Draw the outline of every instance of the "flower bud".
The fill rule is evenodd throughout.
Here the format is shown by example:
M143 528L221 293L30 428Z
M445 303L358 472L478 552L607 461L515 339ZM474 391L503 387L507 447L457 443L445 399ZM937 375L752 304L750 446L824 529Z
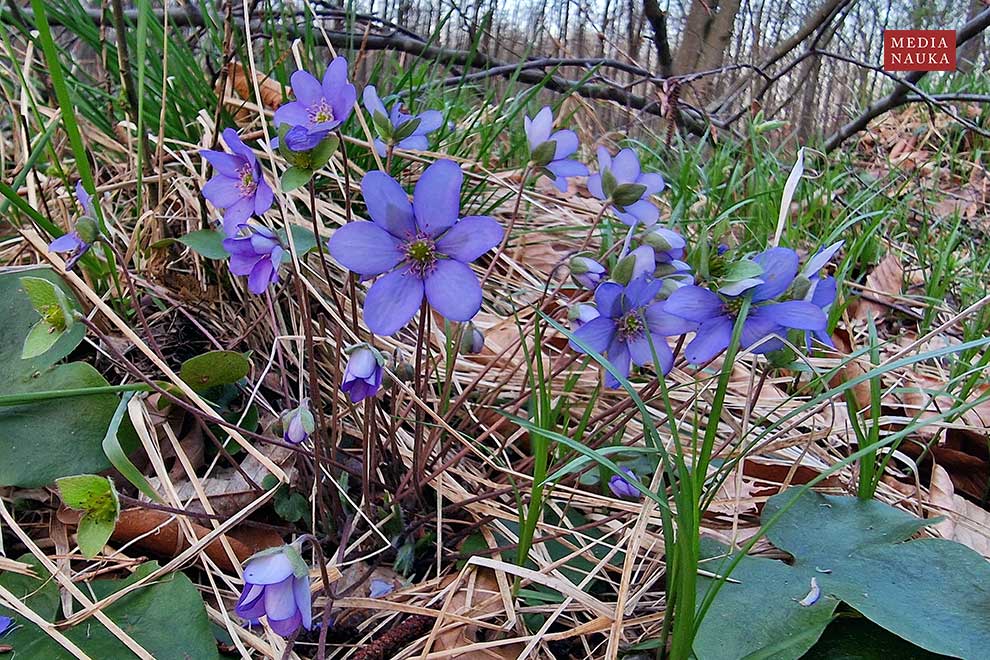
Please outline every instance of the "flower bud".
M617 475L613 475L608 482L608 486L612 493L618 497L625 499L639 499L641 495L639 490L632 486L624 476ZM637 479L635 474L630 468L621 468L621 471L628 477L632 479Z
M485 340L483 334L472 322L468 322L463 329L461 336L459 350L460 354L475 355L479 354L483 350Z
M100 235L98 226L95 220L88 216L82 216L75 222L75 230L81 240L90 245L94 243L98 240Z
M645 245L634 250L618 262L612 273L612 279L623 286L645 274L652 274L655 269L655 254L652 247Z
M686 250L686 242L684 238L674 231L660 227L656 227L642 236L642 242L653 247L658 253L658 257L665 254L670 260L683 258Z
M570 321L572 329L576 330L585 324L599 317L600 315L597 309L594 305L585 303L579 303L568 308L568 320Z
M315 423L313 415L309 408L309 400L304 398L298 407L289 411L283 415L282 424L284 430L283 435L284 441L289 444L298 445L304 442L315 429Z
M384 371L383 367L385 361L381 353L366 343L361 343L347 349L349 357L341 384L341 390L349 394L352 402L357 403L376 394L381 386Z
M606 271L605 267L595 260L586 256L578 255L571 258L569 265L573 281L579 286L586 288L593 291L606 276Z

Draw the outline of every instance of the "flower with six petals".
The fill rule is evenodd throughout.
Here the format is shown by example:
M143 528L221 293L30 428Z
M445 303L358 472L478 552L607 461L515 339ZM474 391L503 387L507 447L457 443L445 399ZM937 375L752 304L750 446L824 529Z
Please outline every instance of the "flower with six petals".
M202 188L203 196L218 208L224 209L223 224L225 234L229 236L236 234L239 226L243 224L253 215L263 215L272 205L274 197L272 189L264 179L261 166L252 150L243 143L233 128L226 128L222 134L225 143L232 153L208 150L201 150L200 154L215 168L215 175Z
M622 149L613 158L605 147L599 146L597 152L600 172L591 175L588 180L589 191L597 198L614 205L616 217L625 224L630 226L639 223L649 226L655 224L659 217L659 210L654 204L647 200L647 196L661 193L665 186L662 176L657 173L645 173L641 171L639 159L635 151L629 148ZM632 198L626 199L626 194Z
M280 282L278 272L284 250L276 235L267 228L259 225L242 224L239 228L248 231L247 236L235 236L224 239L223 246L231 256L229 265L231 273L237 276L246 276L248 280L248 288L251 293L259 295L265 291L269 285Z
M584 164L569 158L578 149L578 137L574 131L566 129L553 132L553 115L550 106L544 106L532 120L524 115L524 126L533 164L541 169L561 192L567 192L568 186L567 177L588 175L588 169Z

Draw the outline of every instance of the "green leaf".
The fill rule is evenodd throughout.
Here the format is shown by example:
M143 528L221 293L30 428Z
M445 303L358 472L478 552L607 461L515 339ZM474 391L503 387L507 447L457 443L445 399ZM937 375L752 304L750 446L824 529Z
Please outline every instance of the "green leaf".
M763 272L763 268L753 261L743 259L731 264L726 273L723 279L726 282L739 282L747 279L758 278Z
M537 166L542 167L551 162L556 151L556 141L545 141L536 147L531 154L531 162Z
M828 627L816 644L805 655L802 660L892 660L934 660L947 657L934 654L917 647L859 616L839 615Z
M40 313L44 314L44 310L58 305L58 299L55 293L55 284L51 281L43 278L33 277L20 277L20 283L21 287L29 299L34 308Z
M827 623L822 612L812 613L819 608L832 613L839 601L847 604L881 627L930 652L957 657L981 657L990 643L990 622L985 615L986 602L990 602L990 567L981 555L960 544L940 539L908 540L932 520L923 520L879 502L831 496L791 489L769 499L761 516L764 524L777 516L767 535L776 546L794 555L793 563L744 557L730 576L742 584L723 584L701 624L694 646L699 659L753 657L785 659L800 658L821 634ZM808 608L796 602L807 595L813 577L820 587L821 599ZM704 563L704 568L717 574L727 561L720 559ZM714 581L703 577L699 581L699 602ZM712 542L706 542L709 556Z
M317 247L317 239L312 230L306 228L299 225L290 224L289 229L292 234L292 240L297 253L301 257ZM277 235L281 243L288 251L289 243L285 228L278 230ZM283 256L283 262L289 261L292 257L286 252Z
M379 111L374 113L372 116L372 122L379 137L386 142L390 141L392 137L392 126L388 117L383 113Z
M34 570L33 576L8 571L0 573L0 584L45 620L51 622L55 621L60 608L60 602L58 586L34 555L27 553L18 558L17 561L31 565ZM23 617L13 611L0 606L0 614L17 618L18 622L22 622Z
M102 443L102 447L107 457L116 469L134 486L153 501L159 502L163 501L141 472L134 466L123 449L118 438L118 431L127 409L127 404L134 393L124 393L115 411Z
M411 136L419 126L421 123L421 119L417 117L403 123L394 131L393 138L397 143Z
M646 191L646 186L639 184L627 184L619 184L614 190L611 196L614 203L620 210L635 203L641 199Z
M167 575L125 596L102 610L107 616L158 660L212 660L220 658L202 599L193 583L179 571ZM2 638L4 643L15 647L18 657L52 660L72 660L73 656L43 631L22 617L18 617L18 626ZM95 618L90 618L62 632L92 658L131 658L134 654ZM158 569L157 562L148 562L140 566L129 578L122 580L95 580L90 585L94 598L101 599L125 588ZM55 592L56 604L58 595L54 582L45 575Z
M39 356L51 349L62 335L65 330L60 330L43 320L40 320L31 328L24 341L21 355L21 359L27 359Z
M180 370L180 376L189 386L198 391L204 390L215 386L235 383L247 376L251 365L244 354L231 351L212 351L192 358L183 363Z
M339 145L339 138L335 135L330 135L313 148L310 155L311 158L310 169L314 171L322 168L327 164Z
M96 557L101 551L112 534L120 512L119 500L111 479L95 475L77 475L56 480L63 502L71 508L85 511L79 522L77 533L77 539L81 551L88 558Z
M187 246L199 255L211 259L225 259L230 256L223 244L225 236L222 232L210 229L204 229L189 233L176 239L181 243Z
M313 170L293 165L284 172L281 179L281 187L284 192L290 192L299 188L307 184L313 176Z

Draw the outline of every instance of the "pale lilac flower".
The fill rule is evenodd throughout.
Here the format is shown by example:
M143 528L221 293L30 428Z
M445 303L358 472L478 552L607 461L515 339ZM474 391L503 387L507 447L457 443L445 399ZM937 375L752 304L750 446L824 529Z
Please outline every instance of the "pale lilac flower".
M639 367L652 363L654 351L659 361L659 369L664 376L672 367L673 355L665 337L683 334L694 329L695 324L669 313L665 308L666 303L654 301L663 283L641 276L624 287L616 283L606 282L599 286L595 293L596 308L600 316L584 324L575 331L571 346L582 353L586 351L574 341L581 341L594 351L606 355L609 361L624 378L629 376L631 362ZM620 382L607 370L604 383L611 388L620 387Z
M263 215L272 205L274 197L272 189L264 179L261 166L252 150L243 143L233 128L226 128L221 135L231 153L201 149L200 154L215 168L215 175L202 188L202 195L218 208L224 209L223 223L224 231L229 237L236 234L239 226L243 224L253 215Z
M280 636L288 638L301 626L308 630L312 630L312 602L308 569L297 548L291 544L257 553L244 564L244 588L235 608L236 615L255 625L261 616L266 616L271 627Z
M624 477L619 475L614 475L609 479L608 486L612 493L618 497L625 499L639 499L641 495L640 491L630 484L628 480ZM620 468L623 473L630 479L636 480L636 475L630 468Z
M662 176L657 173L645 173L641 172L639 159L635 151L629 148L624 148L613 158L605 147L599 146L597 151L599 166L599 172L590 176L588 180L589 191L598 199L611 203L615 208L616 217L626 225L634 225L639 223L649 226L655 224L659 217L659 209L647 200L648 196L661 193L665 186ZM621 190L635 190L634 186L642 186L642 193L635 199L615 199L622 196Z
M283 430L283 440L288 444L298 445L306 441L315 428L315 422L313 414L309 407L309 398L304 398L300 403L298 407L287 412L282 418Z
M57 253L69 253L65 263L65 268L70 271L97 239L99 235L98 226L93 218L95 214L91 196L83 187L80 180L75 187L75 192L77 199L83 207L84 213L76 222L73 230L55 239L48 245L48 249Z
M435 110L427 110L415 116L402 112L402 103L397 101L389 113L379 97L375 86L369 85L364 88L363 95L364 106L373 117L379 113L390 126L390 135L382 136L391 141L400 149L424 151L428 149L429 142L426 136L443 126L443 114ZM374 140L376 151L382 156L386 156L388 147L380 136ZM414 127L408 122L417 122ZM379 129L377 121L375 127Z
M605 278L607 274L604 266L597 261L589 257L580 255L571 258L569 262L570 273L574 282L579 286L593 291Z
M588 169L584 164L569 158L578 149L578 138L575 132L567 129L552 132L553 124L552 109L546 105L532 120L524 115L524 127L530 151L533 158L533 164L541 169L561 192L567 192L568 186L567 177L588 175Z
M484 335L473 323L468 322L462 332L459 349L462 354L475 355L480 354L484 348L485 340Z
M380 389L384 372L383 365L383 360L380 353L367 344L360 344L351 349L341 384L341 390L349 395L352 402L357 403L369 397L373 397Z
M257 295L264 293L268 286L280 282L278 273L284 250L275 234L263 226L242 224L239 228L247 231L249 235L230 237L223 240L223 246L231 256L229 265L231 274L248 277L248 291Z
M0 637L4 636L13 627L15 619L5 616L0 616Z
M780 334L787 328L814 331L824 331L826 322L825 315L819 307L810 302L794 300L774 303L770 301L788 290L798 271L798 255L788 248L772 248L752 258L764 270L757 283L734 295L719 294L695 285L684 286L673 292L667 301L667 312L700 324L695 337L687 346L684 353L689 363L698 364L708 361L726 349L730 342L734 324L744 296L750 295L752 304L743 324L740 342L743 348L753 347L754 352L762 353L779 348L780 343L772 341L760 342L773 334Z
M463 176L457 164L449 160L439 160L426 169L415 186L412 205L398 181L379 171L369 172L362 181L362 192L372 222L352 222L337 230L328 243L329 252L342 265L364 277L382 275L371 287L365 299L364 320L369 329L377 335L391 335L403 328L420 308L424 296L434 310L451 321L462 322L470 320L480 309L482 298L481 286L469 264L501 242L504 230L490 216L468 216L458 219L460 211L460 192Z
M383 598L393 592L395 588L393 582L387 580L377 579L370 580L369 597L374 598Z
M599 317L600 315L597 309L594 305L585 303L579 303L571 306L568 310L568 318L571 323L572 330L576 330L585 324Z
M337 56L328 66L324 74L322 82L306 71L298 70L292 74L290 81L296 100L281 106L274 112L274 123L277 128L283 124L288 124L293 127L303 127L307 131L316 135L323 133L323 137L346 121L349 117L356 99L356 89L347 79L347 59ZM315 140L314 146L323 138ZM296 134L301 136L302 132Z

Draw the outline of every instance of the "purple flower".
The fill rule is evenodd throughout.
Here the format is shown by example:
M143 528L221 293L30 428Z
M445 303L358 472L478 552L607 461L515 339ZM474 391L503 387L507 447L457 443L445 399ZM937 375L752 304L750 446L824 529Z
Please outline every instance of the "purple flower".
M229 265L231 274L248 277L248 291L259 296L271 284L279 282L278 271L284 251L276 235L264 226L241 224L240 228L248 232L248 236L230 237L223 240L223 246L231 256Z
M352 271L366 277L384 274L371 287L365 299L364 320L369 329L377 335L391 335L401 329L415 314L425 297L434 310L451 321L468 321L479 311L482 300L482 287L468 264L501 242L504 231L493 218L486 216L467 216L459 219L460 193L463 175L457 164L449 160L439 160L426 169L415 186L412 205L398 181L379 171L371 171L361 180L362 194L373 222L352 222L337 230L328 243L329 252L339 262Z
M740 341L743 348L754 346L770 335L782 333L784 328L817 331L824 331L827 319L821 309L811 302L795 300L775 303L769 302L789 289L798 271L798 255L788 248L772 248L752 258L764 270L757 284L734 295L719 294L695 285L684 286L673 292L667 301L667 312L699 324L697 334L685 349L685 357L691 364L699 364L710 360L728 347L737 315L745 295L751 295L752 304L744 322ZM767 352L780 347L780 342L768 341L756 347L753 352Z
M567 129L552 132L553 116L550 106L544 106L532 120L524 115L524 127L533 163L547 175L561 192L567 192L568 186L567 177L588 175L588 169L584 164L568 158L578 149L578 138L575 132Z
M589 257L579 255L571 258L569 262L569 266L572 278L577 285L590 290L594 290L606 277L606 271L605 267L595 260Z
M626 478L620 475L614 475L609 479L608 486L612 493L618 497L626 499L640 499L641 495L640 491L630 484ZM630 468L621 468L621 471L629 478L636 480L636 475Z
M484 334L472 323L468 322L462 332L459 349L461 354L475 355L480 354L484 348L485 340Z
M48 246L49 251L60 253L69 253L70 256L66 259L65 268L70 271L75 265L90 248L99 236L98 226L93 218L95 214L91 196L83 187L80 180L75 187L75 194L84 211L84 215L77 219L74 229L53 240Z
M312 629L312 604L308 568L294 545L288 545L263 551L250 558L244 565L244 588L235 608L236 615L255 625L261 616L267 616L270 627L282 637L290 637L301 625L308 630Z
M629 377L631 362L639 367L652 363L654 350L660 363L660 371L665 375L673 365L673 356L665 337L682 334L695 329L696 325L670 313L665 309L666 303L654 301L663 283L644 276L634 280L624 287L614 282L605 282L595 291L595 302L600 316L584 324L574 332L574 337L596 352L606 354L609 361L623 377ZM604 383L611 388L620 387L620 382L607 370ZM572 340L571 347L581 352L586 352Z
M825 312L835 301L837 294L837 282L833 276L822 276L823 269L831 259L844 245L844 241L839 241L831 245L825 247L809 259L801 270L800 277L807 278L809 284L808 289L802 299L815 305ZM834 347L834 343L825 329L805 333L805 340L806 348L810 350L811 336L827 346Z
M381 115L375 122L376 129L381 130L386 124L390 126L387 135L382 136L401 149L422 151L428 149L429 143L426 136L443 126L443 114L435 110L427 110L415 116L402 112L402 102L396 102L389 113L379 97L375 86L369 85L363 90L363 102L366 109L372 116ZM387 144L380 138L376 138L374 142L377 152L382 156L387 155ZM414 126L408 122L417 122Z
M6 634L11 629L14 624L14 619L10 617L4 616L0 616L0 637Z
M585 303L579 303L572 306L568 310L568 318L571 323L572 329L577 330L585 324L599 317L600 315L596 307L593 305Z
M376 394L381 386L383 375L383 360L378 352L367 344L360 344L353 348L350 353L341 384L341 391L348 393L352 402L357 403Z
M293 127L302 127L314 136L326 131L320 139L312 138L314 147L326 134L340 125L349 118L356 99L356 89L347 79L347 59L337 56L328 66L321 82L311 74L303 70L298 70L293 73L290 80L293 92L297 100L280 106L274 113L274 122L276 129L283 124L288 124ZM287 146L295 150L304 150L295 148L287 142Z
M288 149L295 152L305 152L315 148L329 135L329 129L310 130L306 125L297 125L289 129L285 136L285 144ZM278 148L278 136L272 139L272 148Z
M283 429L283 438L286 443L298 445L304 442L315 429L315 421L312 413L309 407L309 400L304 398L298 407L285 413L282 419Z
M215 206L225 210L223 220L224 232L229 236L235 234L239 226L247 221L253 215L263 215L273 204L273 191L264 179L260 163L251 149L242 142L234 129L228 128L222 132L223 140L232 153L207 150L201 150L200 154L215 168L216 174L202 188L202 195Z
M648 226L654 224L659 218L659 209L646 199L649 195L661 193L665 186L662 176L656 173L642 173L638 157L635 151L629 148L623 149L613 158L605 147L599 146L597 151L600 171L588 178L588 190L597 198L612 204L616 209L616 217L626 225L641 223ZM637 196L639 189L635 186L642 186L642 192ZM624 195L630 195L636 199L626 199Z

